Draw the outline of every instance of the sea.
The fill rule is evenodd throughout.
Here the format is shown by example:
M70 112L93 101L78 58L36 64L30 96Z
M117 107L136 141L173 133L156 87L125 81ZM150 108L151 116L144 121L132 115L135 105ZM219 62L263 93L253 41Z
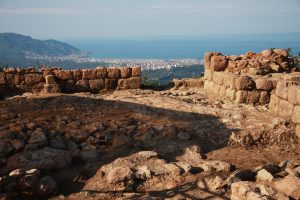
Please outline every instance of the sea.
M64 41L82 50L88 51L90 57L98 58L119 59L183 59L190 58L203 59L203 57L205 52L214 51L221 52L228 55L231 54L239 55L249 51L260 52L261 50L273 48L291 48L291 53L297 56L300 52L300 33L264 33L260 34L243 34L221 35L189 36L175 36L153 37L135 37L101 38L65 39Z

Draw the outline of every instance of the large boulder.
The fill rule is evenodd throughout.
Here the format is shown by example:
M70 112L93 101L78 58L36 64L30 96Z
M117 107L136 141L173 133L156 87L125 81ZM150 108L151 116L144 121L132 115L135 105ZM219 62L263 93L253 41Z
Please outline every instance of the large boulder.
M131 73L132 77L140 77L141 75L141 67L139 66L134 66L136 67L132 67L132 75Z
M14 169L21 168L30 169L35 168L45 170L50 170L64 168L69 165L71 164L72 159L71 155L68 151L58 150L46 147L44 149L40 149L35 151L25 151L21 153L16 154L10 157L7 162L7 165L9 169Z
M270 50L265 50L261 51L261 54L262 56L268 58L266 57L270 57L273 53L273 51L269 49Z
M118 89L139 89L141 86L141 78L139 77L130 77L132 78L124 79L119 79L118 82Z
M90 90L93 92L97 92L103 89L104 89L105 85L105 83L104 79L96 79L92 80L89 80Z
M57 78L64 80L69 80L73 79L73 71L71 70L54 70L53 72Z
M222 54L218 52L206 52L204 56L204 64L206 68L209 68L210 67L211 57L214 56L218 56Z
M210 67L213 71L223 71L227 68L228 64L228 61L225 56L214 56L211 58Z
M22 75L6 74L6 79L8 84L13 85L18 85L20 84L25 80L23 75Z
M79 80L76 84L76 91L79 92L85 92L89 91L90 85L89 86L89 81L84 79L85 80Z
M109 79L117 79L121 77L120 70L118 68L114 67L108 67L107 70L107 74Z
M271 80L267 79L264 79L263 78L255 80L256 88L260 90L262 90L271 91L274 87L273 82Z
M38 74L27 74L29 75L25 75L25 81L26 85L31 86L36 85L45 81L43 76Z
M273 52L279 55L286 57L289 55L288 51L285 49L274 49Z
M132 71L131 73L132 69L129 67L124 67L120 68L121 79L122 78L127 78L131 77L131 75Z
M295 199L300 199L300 178L295 176L287 175L289 176L287 176L281 180L279 180L275 182L275 186L278 191L282 192L287 195Z
M231 185L231 194L230 199L233 200L270 200L271 198L265 194L262 194L260 189L255 183L246 181L239 181L241 182L236 182Z
M235 88L238 90L251 90L255 88L255 82L252 80L253 79L247 76L242 76L237 78L236 77L235 84Z

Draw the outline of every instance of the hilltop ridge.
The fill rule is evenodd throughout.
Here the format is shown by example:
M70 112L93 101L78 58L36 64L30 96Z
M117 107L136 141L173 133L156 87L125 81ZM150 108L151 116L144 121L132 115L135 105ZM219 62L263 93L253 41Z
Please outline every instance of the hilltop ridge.
M0 33L0 59L7 59L26 58L32 56L47 56L52 57L59 56L80 55L84 55L87 53L71 45L66 43L51 39L42 41L44 40L33 39L32 37L19 34L15 33Z

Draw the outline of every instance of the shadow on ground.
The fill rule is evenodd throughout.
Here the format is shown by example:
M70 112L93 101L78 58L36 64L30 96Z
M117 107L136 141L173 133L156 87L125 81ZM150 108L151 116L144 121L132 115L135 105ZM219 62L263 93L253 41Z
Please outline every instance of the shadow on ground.
M111 141L104 144L98 145L101 152L99 159L92 162L86 162L79 159L73 159L72 165L67 169L63 169L59 171L51 171L50 175L54 177L57 182L61 192L66 195L81 191L84 185L84 181L77 181L83 179L87 180L95 175L98 169L102 166L111 162L118 158L129 156L137 152L145 150L157 151L160 157L170 162L178 160L176 157L182 155L185 148L195 145L199 146L204 153L206 153L226 146L231 132L236 130L229 129L221 122L217 116L159 108L152 106L126 102L91 98L87 96L62 95L53 97L25 99L26 98L17 98L9 100L0 101L0 107L4 106L9 113L17 114L21 114L22 119L28 119L38 124L38 126L47 132L54 130L64 135L67 130L62 127L57 126L57 119L66 116L69 124L75 121L80 121L82 126L87 126L94 122L104 123L110 134ZM191 199L197 199L194 197L188 196L187 191L193 190L197 187L195 183L191 182L169 190L153 191L147 191L138 194L132 199L141 199L146 195L164 197L173 197L180 193ZM161 126L168 127L175 127L175 131L164 129L160 134L150 129L141 130L140 127L149 126ZM170 153L165 153L166 147L174 145L177 149ZM113 191L93 191L97 193L116 193ZM152 136L145 137L150 131ZM178 136L181 132L183 136L180 139ZM219 196L218 194L214 194L210 192L212 196ZM123 141L125 137L131 139ZM128 127L131 127L128 132Z

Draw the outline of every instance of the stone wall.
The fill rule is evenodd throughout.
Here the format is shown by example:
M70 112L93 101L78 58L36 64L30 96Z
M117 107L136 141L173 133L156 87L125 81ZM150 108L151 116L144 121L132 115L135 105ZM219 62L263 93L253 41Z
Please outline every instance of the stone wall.
M296 70L294 67L294 60L288 56L288 52L283 49L276 49L272 50L265 50L259 53L248 52L245 54L238 56L233 55L231 56L225 56L217 52L209 52L205 54L205 69L204 80L205 78L204 88L209 91L224 97L226 97L238 103L265 104L269 103L272 90L276 89L277 82L282 79L282 73L290 73Z
M35 93L40 92L46 92L50 93L61 92L67 93L80 92L86 92L97 93L102 90L129 89L138 89L141 85L141 67L125 67L121 68L111 67L106 68L98 67L94 69L63 70L59 68L50 67L52 68L43 68L38 70L34 68L0 68L0 98L2 98L26 92L31 92Z
M279 81L277 85L277 87L274 93L272 93L269 108L272 113L288 120L290 120L296 124L296 133L300 139L300 73L297 73L293 74L285 75L283 80Z

